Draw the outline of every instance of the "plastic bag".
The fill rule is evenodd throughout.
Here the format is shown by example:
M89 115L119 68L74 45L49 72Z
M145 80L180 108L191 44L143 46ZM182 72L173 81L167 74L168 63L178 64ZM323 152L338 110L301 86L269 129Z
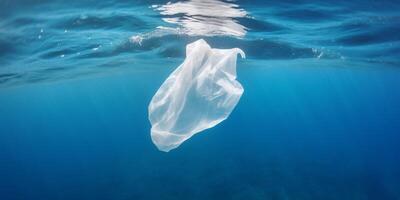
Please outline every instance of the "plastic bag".
M228 117L238 102L244 91L242 86L236 79L236 66L237 54L244 58L245 56L244 52L238 48L228 49L213 49L203 40L201 39L187 45L186 50L186 58L182 64L174 71L170 75L160 87L152 99L148 108L151 125L151 136L153 143L157 146L159 150L167 152L177 147L195 134L209 128L213 127Z

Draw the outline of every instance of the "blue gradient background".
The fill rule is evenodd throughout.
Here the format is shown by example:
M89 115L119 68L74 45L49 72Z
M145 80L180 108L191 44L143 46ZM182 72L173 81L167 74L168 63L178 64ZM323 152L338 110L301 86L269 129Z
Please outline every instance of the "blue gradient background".
M159 15L147 6L154 4L166 4L162 1L140 1L132 2L121 0L117 2L33 1L0 2L3 17L0 28L0 200L31 199L94 199L98 200L163 199L334 199L346 200L365 199L393 200L400 199L400 128L399 7L396 1L353 1L345 2L317 1L313 2L291 1L280 2L268 1L235 1L240 6L257 20L237 19L245 26L252 27L245 38L205 37L215 47L240 47L247 53L248 59L238 61L238 77L245 90L242 99L229 118L217 126L193 137L178 148L168 153L158 151L151 141L147 109L148 103L165 78L182 62L185 44L198 38L189 36L169 35L145 41L141 47L131 45L128 40L131 35L153 29L155 24L162 23ZM108 17L86 22L86 27L68 27L69 36L62 35L69 19L61 17L47 21L39 16L67 9L76 17L85 12L101 12L105 9L115 10ZM118 17L118 8L131 14L125 22ZM47 35L41 41L35 40L42 27ZM97 52L89 50L99 44L104 48ZM335 6L338 10L327 12L328 6ZM319 59L320 52L314 54L312 48L325 53ZM103 43L114 41L114 45L107 47ZM81 51L81 56L67 56ZM132 26L134 17L141 20ZM93 37L88 43L85 33ZM85 39L79 40L79 35L84 35ZM60 52L67 55L60 59Z

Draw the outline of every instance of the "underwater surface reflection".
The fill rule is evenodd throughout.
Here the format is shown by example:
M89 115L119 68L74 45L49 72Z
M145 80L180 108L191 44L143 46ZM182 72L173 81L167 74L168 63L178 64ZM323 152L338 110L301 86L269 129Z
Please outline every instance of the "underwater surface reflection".
M234 3L215 0L192 0L188 1L180 1L173 3L170 2L164 5L159 6L155 6L155 10L159 11L162 16L162 18L165 22L178 25L178 31L184 34L195 36L227 36L244 37L247 31L245 26L239 23L238 18L248 17L246 11ZM158 28L164 28L163 26Z

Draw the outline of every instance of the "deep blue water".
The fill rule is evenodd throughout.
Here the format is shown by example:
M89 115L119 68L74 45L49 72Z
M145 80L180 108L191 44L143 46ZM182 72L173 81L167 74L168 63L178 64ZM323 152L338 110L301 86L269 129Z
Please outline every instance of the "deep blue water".
M115 0L111 1L71 0L1 0L0 5L0 200L73 199L119 200L138 199L285 199L400 200L400 2L395 0L307 1L300 0L268 1L140 1ZM243 97L228 119L215 127L198 134L169 153L160 152L151 142L147 108L152 97L164 80L184 59L185 45L202 37L214 47L225 48L239 47L246 52L247 59L240 59L238 63L238 78L245 90Z

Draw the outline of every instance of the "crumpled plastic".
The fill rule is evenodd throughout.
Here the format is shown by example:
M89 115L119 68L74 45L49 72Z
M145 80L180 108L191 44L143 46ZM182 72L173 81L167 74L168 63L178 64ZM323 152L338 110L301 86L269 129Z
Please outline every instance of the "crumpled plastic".
M237 53L243 58L246 56L240 48L226 49L214 49L209 46L205 40L201 39L186 45L186 58L183 63L174 70L161 86L153 97L148 107L149 117L151 124L151 137L153 142L159 150L167 152L177 147L185 141L197 133L215 126L227 118L240 100L244 90L242 86L236 79L236 69Z

